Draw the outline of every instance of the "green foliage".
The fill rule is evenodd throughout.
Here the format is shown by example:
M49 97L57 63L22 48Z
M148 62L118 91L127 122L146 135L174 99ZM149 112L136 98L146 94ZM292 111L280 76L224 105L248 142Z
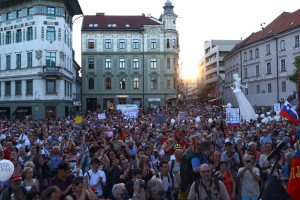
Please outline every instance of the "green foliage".
M300 56L296 56L298 57L295 57L294 62L295 63L293 63L295 67L294 72L291 76L288 77L288 81L289 80L294 83L298 85L298 76L300 64Z

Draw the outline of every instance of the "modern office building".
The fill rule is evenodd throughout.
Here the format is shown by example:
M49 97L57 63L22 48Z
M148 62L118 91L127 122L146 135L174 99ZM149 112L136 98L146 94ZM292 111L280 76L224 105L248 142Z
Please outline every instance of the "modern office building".
M252 34L238 45L226 56L225 61L226 70L225 71L225 99L226 103L230 102L234 106L238 106L236 99L230 87L233 82L232 74L237 73L241 77L243 85L248 87L243 89L243 91L249 101L253 106L266 107L272 108L275 103L283 103L288 97L296 92L296 85L288 80L288 77L293 74L295 69L294 62L295 57L300 56L300 9L292 13L284 12L275 19L269 24L261 30Z
M179 48L179 36L176 27L176 22L177 16L174 12L172 2L166 1L163 7L164 11L159 19L149 16L142 15L138 16L123 16L107 15L100 13L90 16L84 16L82 27L82 92L83 110L105 110L109 108L113 108L116 104L135 104L139 106L177 105L177 93Z
M59 0L53 1L31 0L2 0L0 3L0 105L0 117L21 118L29 116L34 119L63 117L69 113L73 107L73 101L76 96L76 78L79 67L73 64L72 35L72 16L82 14L81 8L77 0Z
M225 67L224 58L235 46L237 44L241 42L240 40L212 40L208 41L204 41L204 50L205 54L203 58L201 59L200 63L201 81L204 85L205 86L200 85L199 87L202 88L207 87L211 88L208 94L208 99L214 99L219 98L219 89L215 87L217 82L220 75L225 74Z

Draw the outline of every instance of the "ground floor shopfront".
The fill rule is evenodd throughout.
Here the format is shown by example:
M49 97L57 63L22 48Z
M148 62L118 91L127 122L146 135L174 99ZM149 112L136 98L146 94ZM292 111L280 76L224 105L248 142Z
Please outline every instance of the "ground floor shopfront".
M102 110L115 109L116 104L134 104L142 108L144 100L144 103L145 107L170 106L176 106L177 104L177 100L176 96L168 95L143 95L109 95L98 95L100 96L93 95L89 95L82 99L83 103L83 110L89 111Z
M0 111L0 118L3 119L7 118L8 119L20 119L20 120L28 118L35 119L51 119L49 118L55 119L67 116L73 112L77 112L76 111L78 108L74 106L72 101L66 101L52 100L51 102L47 101L27 101L1 102Z

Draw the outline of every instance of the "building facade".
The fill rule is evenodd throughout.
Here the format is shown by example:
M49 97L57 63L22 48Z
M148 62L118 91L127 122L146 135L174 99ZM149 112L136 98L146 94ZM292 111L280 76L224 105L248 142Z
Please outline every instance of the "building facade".
M226 70L225 71L225 99L226 103L230 102L233 106L237 107L237 101L230 87L233 82L232 74L236 73L240 76L244 86L243 91L250 103L254 106L272 108L275 103L282 103L291 95L296 92L296 85L288 80L288 77L294 73L294 67L293 63L295 58L300 55L300 47L299 43L300 31L300 9L292 13L284 12L260 31L252 34L232 50L225 59Z
M200 88L206 87L210 87L211 88L208 94L208 99L214 99L219 97L219 89L215 87L218 80L221 74L225 74L225 67L224 58L235 46L237 44L241 42L240 40L212 40L208 41L205 41L204 44L205 56L201 59L200 64L200 69L201 77L202 77L200 82L204 84L204 86L201 84Z
M72 36L72 16L82 14L80 6L77 0L71 0L67 1L59 0L55 1L29 0L20 1L14 0L4 0L0 2L0 104L0 117L17 118L31 117L35 119L64 117L72 109L76 91L76 79L78 68L73 65Z
M82 30L82 94L83 110L105 110L109 108L113 108L116 104L135 104L139 106L155 106L176 105L177 101L178 64L179 54L179 36L176 27L176 20L177 16L174 12L172 2L166 1L164 7L164 12L159 19L149 16L109 16L102 13L98 13L92 16L85 16L83 21Z

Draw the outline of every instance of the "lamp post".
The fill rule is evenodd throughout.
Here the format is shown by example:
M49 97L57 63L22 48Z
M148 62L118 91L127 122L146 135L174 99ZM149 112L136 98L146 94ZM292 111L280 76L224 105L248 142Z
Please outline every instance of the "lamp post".
M144 28L145 27L141 26L141 31L139 32L142 36L142 78L143 76L142 83L143 83L142 90L142 107L144 111L145 97L145 93L144 95L145 91L145 68L144 70L145 66L145 51L144 36Z

